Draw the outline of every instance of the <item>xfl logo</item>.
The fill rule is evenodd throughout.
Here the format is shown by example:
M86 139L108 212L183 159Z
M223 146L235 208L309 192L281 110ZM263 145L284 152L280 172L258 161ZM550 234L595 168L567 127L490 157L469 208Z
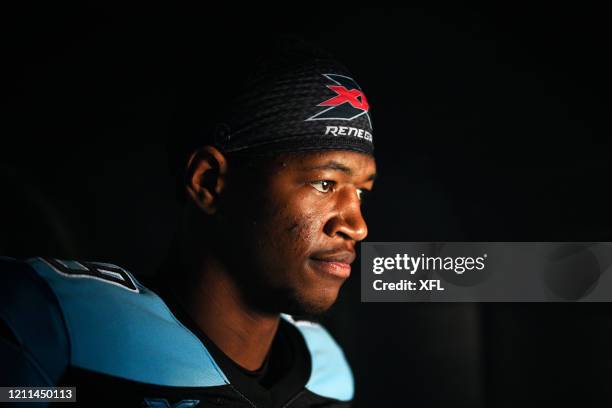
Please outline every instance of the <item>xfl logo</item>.
M326 86L327 88L335 93L332 97L318 104L317 106L327 108L306 119L307 121L318 120L352 120L365 115L370 123L369 110L369 104L362 90L352 78L346 76L334 74L326 74L322 75L334 83Z

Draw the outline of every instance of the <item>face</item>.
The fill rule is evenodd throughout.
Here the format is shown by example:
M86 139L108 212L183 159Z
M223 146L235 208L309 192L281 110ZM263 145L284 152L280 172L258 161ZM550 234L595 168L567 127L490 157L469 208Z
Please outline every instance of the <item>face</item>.
M260 308L274 313L317 314L327 310L336 300L340 288L351 272L351 264L355 258L355 244L366 237L368 230L360 208L364 193L372 189L376 170L374 159L368 155L346 151L330 151L295 155L286 155L274 160L267 168L266 172L250 182L248 188L235 189L233 199L241 201L232 216L226 218L233 221L227 227L232 230L234 257L241 258L234 263L241 269L238 274L247 299Z

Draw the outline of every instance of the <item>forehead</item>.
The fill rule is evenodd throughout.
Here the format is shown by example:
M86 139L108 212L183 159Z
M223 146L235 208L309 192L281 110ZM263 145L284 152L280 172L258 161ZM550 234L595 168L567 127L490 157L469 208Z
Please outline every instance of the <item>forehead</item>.
M332 150L328 151L324 151L300 153L283 154L278 158L277 163L280 166L298 171L320 170L327 169L331 170L335 169L356 175L368 175L376 173L376 166L375 159L370 155L353 151L339 150Z

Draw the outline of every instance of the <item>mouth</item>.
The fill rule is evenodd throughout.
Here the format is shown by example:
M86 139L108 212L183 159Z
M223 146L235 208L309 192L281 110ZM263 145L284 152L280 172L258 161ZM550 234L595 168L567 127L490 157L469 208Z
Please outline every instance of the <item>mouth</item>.
M350 276L351 270L351 264L355 258L355 253L348 251L343 251L339 252L332 252L315 254L309 258L313 266L319 271L329 276L330 276L342 279L346 279Z

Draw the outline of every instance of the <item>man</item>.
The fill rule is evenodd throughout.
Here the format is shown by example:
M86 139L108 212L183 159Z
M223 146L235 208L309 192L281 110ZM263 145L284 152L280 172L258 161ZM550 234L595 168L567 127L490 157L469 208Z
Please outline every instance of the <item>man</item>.
M361 212L361 195L372 188L375 174L370 113L366 97L347 71L329 56L302 44L293 43L276 48L268 55L260 55L249 76L202 99L213 100L217 106L202 108L197 97L183 98L188 107L179 109L182 126L173 150L183 207L177 241L159 275L144 285L122 268L108 264L37 258L23 261L6 258L0 261L0 353L3 362L0 386L76 386L77 400L87 405L99 403L126 406L337 407L349 405L353 395L353 376L340 348L322 326L290 317L322 314L334 303L355 259L355 244L367 236L367 227Z

